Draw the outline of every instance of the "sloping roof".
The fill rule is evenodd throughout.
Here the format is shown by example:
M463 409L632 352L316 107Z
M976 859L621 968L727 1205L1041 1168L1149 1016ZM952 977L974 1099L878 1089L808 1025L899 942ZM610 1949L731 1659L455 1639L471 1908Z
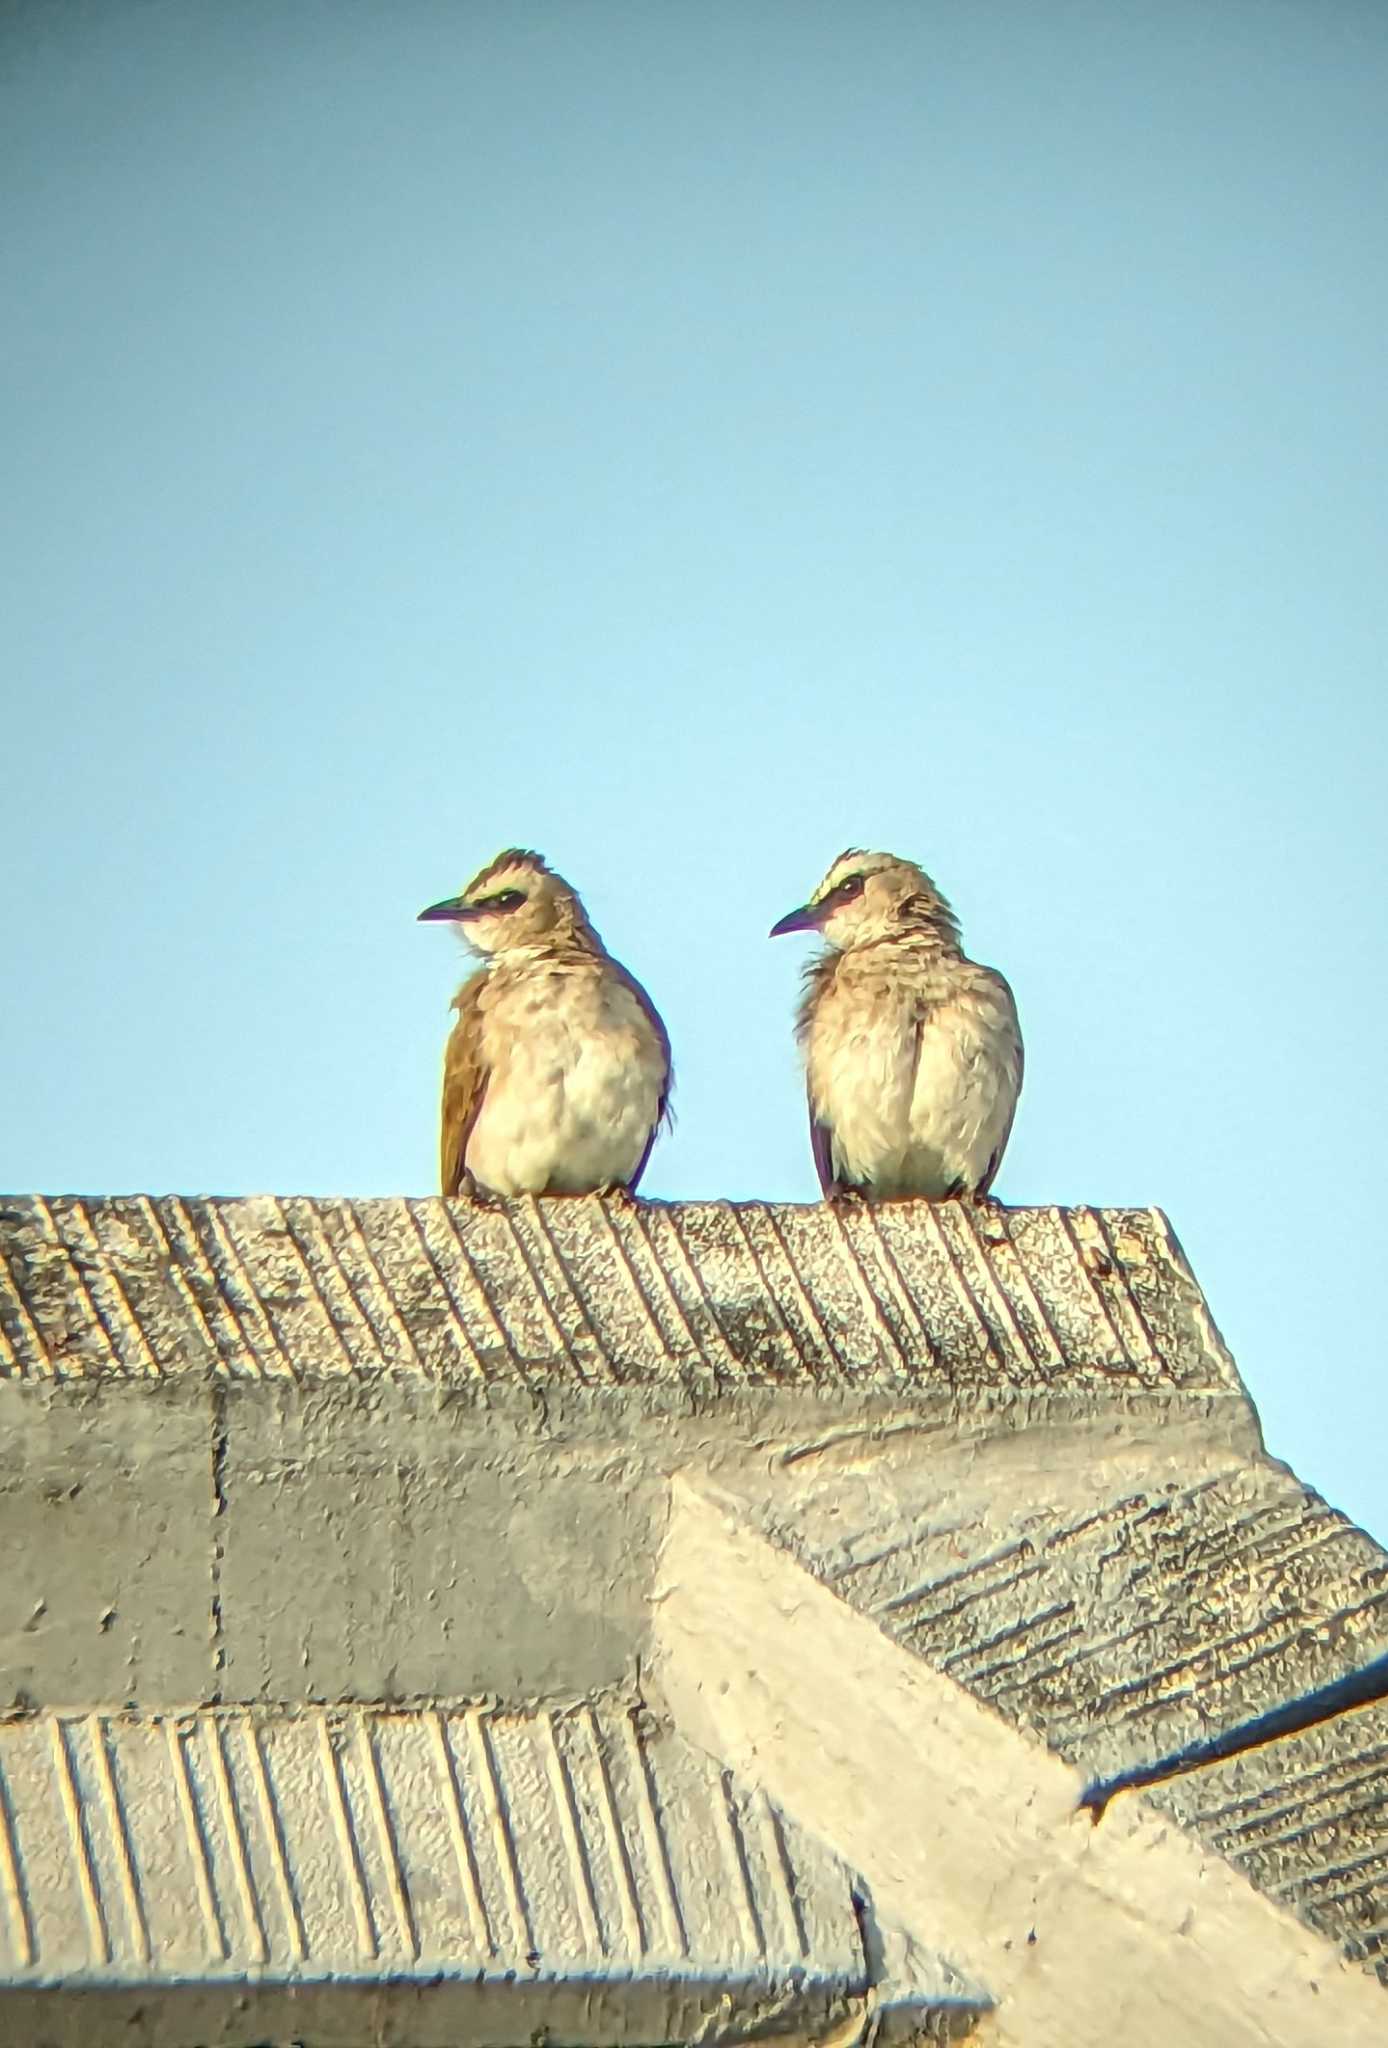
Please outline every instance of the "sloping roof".
M732 2000L743 2010L792 2013L808 2028L844 2018L866 1992L864 1959L846 1871L758 1796L743 1796L711 1761L622 1702L605 1700L560 1711L441 1708L201 1709L175 1715L43 1713L0 1727L0 1949L13 1992L59 1984L69 1992L158 1994L268 1980L315 1994L322 2014L326 1987L341 1986L338 2025L378 2008L390 1989L442 1978L496 2006L504 2039L561 2023L567 2037L603 2041L615 1998L637 2011L649 2040L685 2040Z
M1179 2043L1207 2048L1302 2048L1307 2040L1379 2048L1384 2038L1383 1990L1268 1895L1142 1798L1116 1799L1095 1825L1080 1772L852 1609L751 1528L739 1502L707 1484L678 1477L653 1613L653 1679L686 1735L748 1775L838 1849L872 1892L875 1913L930 1932L930 1940L993 2001L998 2025L983 2036L1035 2048Z
M1236 1373L1160 1212L1044 1209L974 1212L965 1204L862 1207L526 1200L494 1208L432 1200L329 1200L265 1197L241 1200L16 1198L0 1201L0 1372L19 1377L155 1377L186 1373L297 1379L391 1372L483 1385L657 1383L963 1387L1202 1391L1243 1401Z
M1377 1544L1270 1460L1183 1480L1175 1473L1153 1486L1081 1489L1082 1500L1001 1503L976 1463L967 1480L942 1468L932 1515L904 1532L895 1517L841 1537L815 1561L821 1577L901 1642L1099 1782L1181 1753L1357 1671L1388 1652L1388 1558ZM1177 1775L1150 1795L1241 1868L1304 1912L1312 1924L1388 1973L1388 1707L1369 1707L1288 1741L1257 1746L1233 1764ZM971 1501L978 1516L964 1538L959 1524Z
M281 1841L306 1845L287 1888L266 1864L266 1900L339 1883L343 1846L322 1818L325 1740L356 1761L424 1742L438 1714L471 1758L477 1726L556 1730L561 1748L641 1696L659 1624L673 1485L711 1485L741 1520L894 1645L1043 1743L1084 1785L1168 1759L1169 1779L1142 1795L1343 1951L1388 1970L1388 1802L1382 1771L1388 1707L1371 1705L1260 1745L1239 1730L1388 1653L1388 1557L1263 1453L1255 1415L1167 1222L1157 1211L529 1201L498 1208L430 1201L60 1199L0 1199L0 1429L13 1451L0 1485L0 1672L14 1718L0 1743L50 1804L64 1754L79 1796L181 1738L186 1756L255 1758L245 1730L284 1766ZM821 2018L870 1993L880 2020L889 1994L862 1917L873 1874L826 1851L824 1935L798 1962L770 1946L754 1970L715 1912L683 1961L758 2027L775 1971ZM959 2030L988 2003L989 1984L911 1922L905 2007ZM375 1968L356 1951L316 1962L305 1945L262 1966L291 1987ZM88 1925L71 1808L61 1831L34 1834L65 1864L67 1926ZM740 1787L671 1806L700 1839L762 1780L746 1760ZM510 1825L552 1828L549 1779L528 1768L504 1800ZM593 1957L547 1938L535 1946L548 1989L593 1976ZM607 2039L658 2038L633 2005L602 2010ZM400 1914L388 1881L366 1910L385 1956ZM360 1794L362 1873L382 1840L368 1774ZM1197 1770L1196 1745L1219 1733L1238 1738L1238 1756ZM774 1824L797 1841L795 1801L781 1799ZM453 1878L438 1912L467 1913ZM99 1897L128 1898L111 1863ZM653 1770L687 1751L675 1729ZM222 1981L249 1959L228 1947ZM650 1981L675 1981L653 1950Z

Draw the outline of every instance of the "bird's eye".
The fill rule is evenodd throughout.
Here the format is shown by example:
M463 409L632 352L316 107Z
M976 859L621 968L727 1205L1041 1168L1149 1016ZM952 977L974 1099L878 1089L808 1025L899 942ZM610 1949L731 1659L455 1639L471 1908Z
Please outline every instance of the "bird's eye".
M478 899L472 906L473 910L490 913L505 913L516 909L526 902L525 894L518 890L505 890L494 895Z
M861 894L865 885L865 878L861 873L847 877L837 885L833 893L838 900L846 902Z

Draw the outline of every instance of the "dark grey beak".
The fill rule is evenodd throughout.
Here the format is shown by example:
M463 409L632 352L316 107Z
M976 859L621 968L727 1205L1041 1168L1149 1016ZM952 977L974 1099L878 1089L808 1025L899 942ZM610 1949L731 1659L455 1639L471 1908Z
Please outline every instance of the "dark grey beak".
M769 935L773 937L795 932L819 929L820 912L817 906L806 904L789 913L772 926Z
M418 914L417 921L458 921L470 915L470 908L460 897L439 902L427 908Z

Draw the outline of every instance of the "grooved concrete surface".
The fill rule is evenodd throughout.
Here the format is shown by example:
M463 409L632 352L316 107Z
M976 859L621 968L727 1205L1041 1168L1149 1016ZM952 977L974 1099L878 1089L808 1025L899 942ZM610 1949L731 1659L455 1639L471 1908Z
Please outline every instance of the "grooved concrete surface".
M0 1953L12 1982L142 1983L154 1965L166 1977L390 1978L404 1971L532 1983L559 1978L682 1980L710 2011L731 1984L770 2002L793 1986L825 2010L863 1992L865 1964L845 1871L757 1797L741 1797L715 1764L618 1702L603 1701L560 1711L501 1712L479 1708L204 1711L178 1716L42 1715L0 1728Z
M1340 1716L1331 1722L1154 1789L1148 1797L1243 1870L1257 1887L1296 1910L1309 1923L1339 1943L1350 1958L1370 1964L1388 1985L1388 1705L1379 1704Z
M496 1208L433 1200L328 1201L270 1197L234 1200L19 1198L0 1201L0 1372L19 1378L166 1377L194 1373L296 1381L392 1371L449 1383L589 1386L647 1380L701 1387L884 1380L961 1387L1045 1387L1054 1381L1136 1389L1203 1389L1238 1396L1238 1379L1159 1211L995 1210L976 1218L968 1204L860 1208L526 1200Z
M1166 1222L1157 1211L975 1211L961 1203L848 1209L534 1200L491 1209L439 1200L0 1198L0 1713L0 2039L74 2041L517 2041L548 2025L557 2039L648 2042L782 2029L806 2040L856 2026L988 2031L988 1983L953 1969L928 1926L878 1927L865 1881L799 1832L793 1799L776 1812L638 1710L649 1667L673 1486L712 1484L743 1520L892 1640L1093 1779L1169 1754L1362 1666L1388 1647L1388 1558L1263 1453L1254 1412ZM1148 1795L1196 1838L1354 1957L1388 1970L1384 1709L1369 1708Z
M932 1433L929 1467L867 1468L831 1443L784 1466L761 1493L761 1524L888 1634L1076 1766L1091 1782L1172 1755L1359 1670L1388 1651L1388 1555L1271 1459L1246 1459L1205 1425L1186 1437L1175 1424L1166 1441L1055 1426L954 1441ZM1179 1779L1149 1794L1220 1853L1388 1979L1388 1707L1351 1711L1324 1727Z
M678 1480L656 1604L654 1678L683 1728L835 1841L872 1890L879 1912L928 1926L953 1963L987 1987L993 2003L979 2030L994 2048L1110 2048L1116 2043L1295 2048L1320 2040L1345 2048L1383 2048L1385 2011L1382 1989L1326 1941L1142 1800L1117 1800L1098 1827L1079 1803L1081 1780L1072 1767L885 1635L747 1527L734 1501Z

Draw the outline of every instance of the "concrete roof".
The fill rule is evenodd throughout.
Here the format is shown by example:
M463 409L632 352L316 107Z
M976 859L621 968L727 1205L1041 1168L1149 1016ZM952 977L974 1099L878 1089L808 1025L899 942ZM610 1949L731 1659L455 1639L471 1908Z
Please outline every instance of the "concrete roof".
M559 2018L569 2039L978 2026L999 2042L1381 2038L1388 1975L1388 1706L1343 1711L1323 1690L1388 1654L1388 1557L1263 1453L1253 1408L1164 1218L1156 1211L427 1201L0 1200L0 2018L81 1999L182 1999L181 2034L166 2005L153 2039L350 2038L341 2001L392 2000L381 2039L522 2039ZM445 1849L438 1777L440 1730L478 1868L498 1853L497 1940L519 1927L504 1889L505 1857L484 1819L488 1756L513 1866L539 1874L532 1947L470 1950L467 1858ZM1133 1955L1089 2004L1060 1993L1053 1959L1110 1913ZM685 1944L630 1946L632 1898L673 1899ZM1114 1801L1100 1826L1079 1811L1087 1783L1162 1763L1163 1781ZM1268 1710L1310 1700L1314 1726L1260 1740ZM734 1841L783 1844L760 1877ZM1198 1769L1198 1744L1228 1735L1235 1753Z
M497 1208L434 1200L321 1200L264 1196L245 1200L9 1198L0 1214L11 1285L0 1293L0 1372L20 1377L160 1377L197 1372L236 1378L326 1379L386 1371L462 1385L577 1388L648 1381L673 1387L919 1385L976 1390L1050 1387L1207 1392L1243 1402L1242 1387L1160 1212L1039 1209L973 1213L967 1204L864 1207L525 1200Z
M0 1864L9 1910L0 1919L11 1996L0 2012L43 2014L42 1987L57 1985L114 2029L136 2010L224 2038L227 1991L258 1987L250 2014L241 2002L231 2027L361 2026L391 2011L394 1989L437 1977L451 1988L450 2030L510 2043L543 2026L570 2039L606 2041L620 2005L620 2028L652 2041L686 2040L729 2005L822 2029L862 2006L867 1977L847 1871L757 1795L742 1795L718 1766L625 1702L602 1700L561 1711L378 1707L196 1710L176 1715L43 1713L0 1726Z

